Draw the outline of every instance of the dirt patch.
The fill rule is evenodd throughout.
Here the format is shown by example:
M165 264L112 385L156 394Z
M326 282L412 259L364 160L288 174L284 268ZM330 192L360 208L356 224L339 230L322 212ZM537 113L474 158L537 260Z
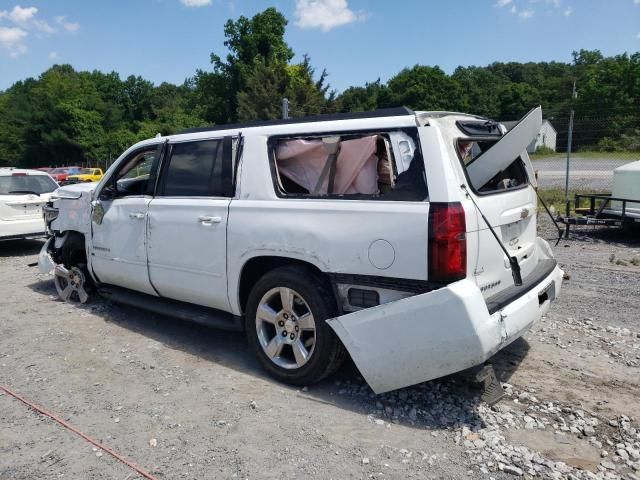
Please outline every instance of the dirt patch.
M514 445L522 445L539 452L552 460L564 462L577 468L583 470L588 470L595 473L600 462L600 451L587 441L568 434L542 430L510 430L506 436L507 440Z

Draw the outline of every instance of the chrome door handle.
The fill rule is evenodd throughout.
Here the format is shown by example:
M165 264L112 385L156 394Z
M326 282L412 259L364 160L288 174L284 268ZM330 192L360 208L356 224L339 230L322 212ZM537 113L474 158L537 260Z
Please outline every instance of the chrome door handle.
M199 216L198 218L198 222L205 224L221 223L222 222L222 218L217 216Z
M133 213L129 213L129 218L134 219L144 219L145 217L145 213L141 212L131 212Z

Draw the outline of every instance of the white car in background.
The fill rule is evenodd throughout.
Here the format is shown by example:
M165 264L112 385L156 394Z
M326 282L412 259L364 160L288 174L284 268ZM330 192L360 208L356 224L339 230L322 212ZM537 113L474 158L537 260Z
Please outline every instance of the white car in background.
M0 241L13 239L35 237L44 235L45 229L42 208L49 199L52 192L58 188L58 184L45 172L36 170L11 168L0 168Z

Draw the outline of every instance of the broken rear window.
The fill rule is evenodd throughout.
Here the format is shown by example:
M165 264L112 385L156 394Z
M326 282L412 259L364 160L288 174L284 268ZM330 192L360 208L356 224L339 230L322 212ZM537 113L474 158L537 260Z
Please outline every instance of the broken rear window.
M363 134L359 133L341 133L337 135L321 135L277 138L271 142L275 182L279 195L286 196L322 198L399 200L404 201L422 201L426 199L427 192L423 161L416 140L417 132L395 131Z
M479 193L491 194L521 188L529 183L524 163L521 157L516 157L506 168L499 172L486 183L480 187L475 189ZM457 152L465 168L475 161L482 162L482 158L476 158L496 143L496 140L484 140L458 139L456 146Z

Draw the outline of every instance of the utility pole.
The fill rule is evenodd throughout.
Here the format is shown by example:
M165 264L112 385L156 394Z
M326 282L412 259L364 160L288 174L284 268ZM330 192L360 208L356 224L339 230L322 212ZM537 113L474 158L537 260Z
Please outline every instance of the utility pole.
M574 79L573 85L571 105L568 134L567 148L566 165L565 189L566 215L567 219L570 215L569 182L570 168L570 160L572 148L572 142L574 122L574 102L577 97L576 82ZM566 223L565 238L569 238L569 223Z
M284 119L288 119L289 117L289 102L287 98L283 98L282 101L282 118Z

